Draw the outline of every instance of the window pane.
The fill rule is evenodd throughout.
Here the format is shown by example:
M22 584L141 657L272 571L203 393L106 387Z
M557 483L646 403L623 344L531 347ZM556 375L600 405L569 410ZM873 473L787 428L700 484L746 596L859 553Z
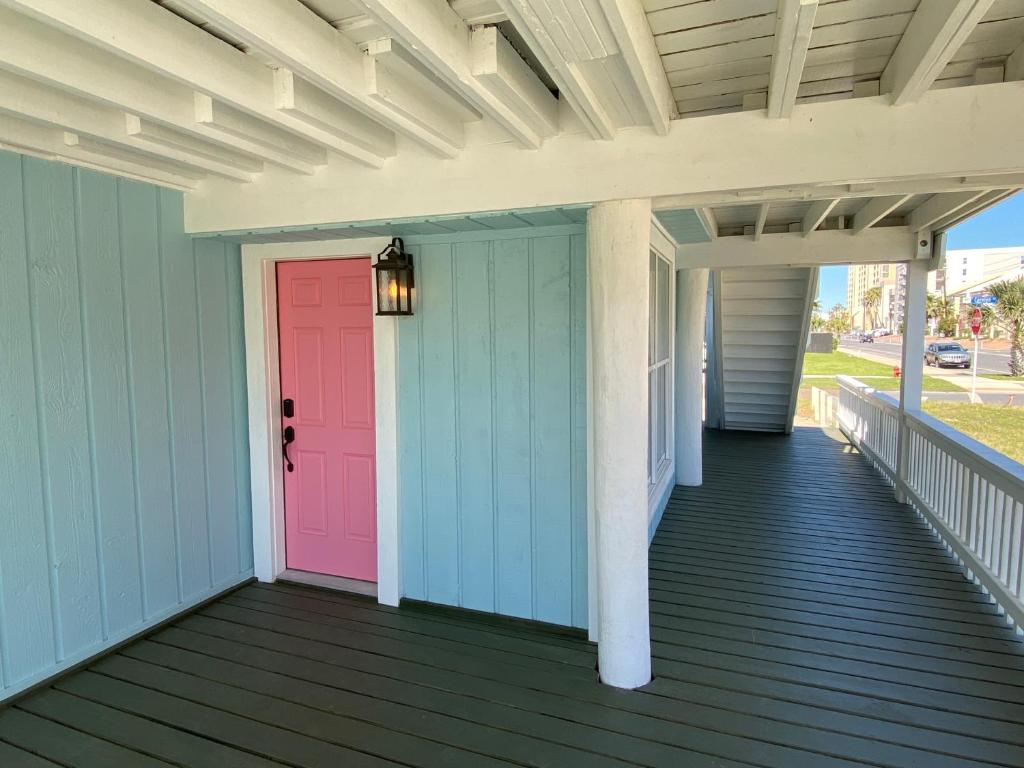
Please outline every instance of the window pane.
M671 319L669 315L671 280L669 265L663 259L657 259L657 335L656 360L660 361L668 359L670 353L669 349L670 327Z
M649 486L653 485L654 481L656 460L654 455L652 449L656 420L656 410L657 412L654 382L654 372L649 372L648 376L649 380L648 423L647 458Z
M655 309L655 298L657 294L657 271L656 264L658 260L654 252L650 252L649 273L649 331L648 336L649 358L648 362L649 366L654 364L655 360L655 340L657 331L656 326L657 315Z
M663 366L656 371L656 398L658 405L658 420L655 427L655 465L659 464L667 458L668 410L668 393L667 378L669 366Z

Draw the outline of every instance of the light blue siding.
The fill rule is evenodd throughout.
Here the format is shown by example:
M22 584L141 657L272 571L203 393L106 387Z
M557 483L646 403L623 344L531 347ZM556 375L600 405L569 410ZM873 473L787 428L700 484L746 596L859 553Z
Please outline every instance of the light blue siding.
M148 185L0 151L0 425L5 433L0 449L0 700L251 574L251 514L249 510L239 247L193 240L183 233L182 195Z
M399 321L399 433L401 565L405 597L569 625L587 626L586 448L585 247L582 231L568 232L563 229L512 236L470 235L444 243L436 239L411 246L416 258L416 315Z

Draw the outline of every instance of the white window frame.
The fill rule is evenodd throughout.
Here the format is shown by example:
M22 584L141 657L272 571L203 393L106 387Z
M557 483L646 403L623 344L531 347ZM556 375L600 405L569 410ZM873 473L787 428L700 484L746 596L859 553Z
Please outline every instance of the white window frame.
M657 513L655 508L664 496L668 485L674 483L675 469L675 439L674 435L675 419L675 300L676 296L675 251L674 241L661 229L656 220L652 222L650 253L665 264L668 283L665 293L668 301L668 310L665 316L668 327L668 353L666 359L648 364L648 392L652 391L651 382L658 369L666 368L665 404L661 416L665 422L665 453L656 466L652 466L651 458L655 452L656 431L650 429L650 419L648 419L648 487L649 517ZM658 316L657 297L659 293L656 289L649 299L649 309L657 324Z

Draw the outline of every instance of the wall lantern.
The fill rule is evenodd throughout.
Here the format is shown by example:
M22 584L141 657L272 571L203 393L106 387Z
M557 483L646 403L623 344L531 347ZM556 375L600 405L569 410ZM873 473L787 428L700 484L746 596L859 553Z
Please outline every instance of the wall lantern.
M376 275L377 316L403 316L412 315L412 292L414 285L413 264L412 255L404 251L404 241L397 237L378 255L374 268Z

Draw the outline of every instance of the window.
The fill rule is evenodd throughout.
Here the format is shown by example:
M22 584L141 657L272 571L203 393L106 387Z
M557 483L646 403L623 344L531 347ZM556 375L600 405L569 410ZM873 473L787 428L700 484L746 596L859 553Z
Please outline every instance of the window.
M649 278L650 292L648 368L649 401L648 424L648 474L649 490L653 490L661 481L671 461L673 419L672 402L672 336L674 312L673 270L671 264L654 251L650 252Z

